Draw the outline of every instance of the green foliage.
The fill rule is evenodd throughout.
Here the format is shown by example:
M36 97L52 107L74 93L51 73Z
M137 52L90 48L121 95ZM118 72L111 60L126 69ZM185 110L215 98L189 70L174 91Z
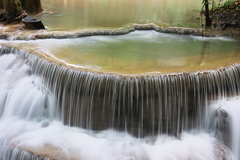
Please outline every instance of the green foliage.
M229 7L227 6L231 6L235 3L232 1L227 1L229 2L225 2L224 5L224 6Z
M236 0L226 0L228 1L226 2L232 2ZM222 2L227 1L225 0L219 0L219 2Z
M202 3L203 5L207 5L212 4L207 0L203 0Z
M211 6L212 10L213 10L218 7L224 6L227 7L231 7L235 2L236 1L238 0L202 0L202 10L204 9L204 5L208 5Z
M202 0L202 11L203 9L204 11L205 5L209 5L211 3L207 0Z

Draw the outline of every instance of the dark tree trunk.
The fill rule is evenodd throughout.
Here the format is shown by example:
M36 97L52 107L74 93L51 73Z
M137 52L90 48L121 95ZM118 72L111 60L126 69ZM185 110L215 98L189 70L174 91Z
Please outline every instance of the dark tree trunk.
M5 0L0 0L0 9L4 9L4 4L3 1Z
M30 14L35 14L39 13L43 11L41 4L41 0L22 0L25 1L26 12Z
M11 20L16 18L17 17L22 14L23 11L22 6L20 0L4 0L4 3L6 15L7 22L8 20L12 21Z
M211 18L210 20L209 6L209 1L207 0L205 0L204 7L205 5L205 10L206 24L205 23L206 28L211 28L212 22Z
M20 0L20 1L22 5L23 10L26 10L26 0Z

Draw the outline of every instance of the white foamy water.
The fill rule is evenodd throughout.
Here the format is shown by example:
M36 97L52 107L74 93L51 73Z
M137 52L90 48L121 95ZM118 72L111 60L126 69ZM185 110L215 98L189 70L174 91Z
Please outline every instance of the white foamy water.
M179 139L168 136L151 137L143 139L137 139L127 134L109 130L96 133L81 129L68 127L63 125L57 121L52 121L47 127L43 125L48 123L46 122L35 122L16 119L11 119L0 122L0 129L5 131L8 135L1 135L5 140L8 139L8 144L12 145L24 150L30 151L36 154L44 154L57 159L88 160L103 160L107 159L116 160L156 160L160 159L165 160L186 160L190 159L199 160L215 160L216 158L214 154L213 145L215 139L206 134L190 135L192 134L185 134ZM12 123L11 127L8 126ZM13 136L9 137L9 134Z
M0 122L0 146L10 146L25 150L37 155L43 155L51 158L69 160L217 160L221 158L217 154L221 147L215 149L215 144L217 140L206 133L184 133L178 138L167 135L161 135L154 137L136 138L124 132L119 132L112 130L108 130L96 132L84 129L67 126L64 125L54 117L56 110L54 105L52 96L41 83L41 78L31 75L31 67L27 65L27 61L12 54L0 56L0 113L1 117ZM9 155L14 154L11 150L6 150L8 156L0 157L4 160L15 159L19 159ZM25 157L20 159L27 159Z

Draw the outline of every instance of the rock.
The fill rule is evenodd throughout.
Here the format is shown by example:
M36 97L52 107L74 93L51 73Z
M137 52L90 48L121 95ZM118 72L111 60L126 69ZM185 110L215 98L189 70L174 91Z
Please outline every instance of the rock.
M35 19L32 17L28 16L24 18L23 17L22 21L25 25L27 29L45 29L44 25L43 24L40 20Z
M44 128L49 126L49 122L45 121L43 123L42 121L41 127L43 127Z
M215 137L221 141L224 142L222 143L228 147L232 146L231 145L230 124L231 123L228 115L226 111L222 109L218 109L216 112L215 123Z
M233 160L232 154L230 150L224 145L219 141L215 141L213 146L214 150L214 159L217 160Z

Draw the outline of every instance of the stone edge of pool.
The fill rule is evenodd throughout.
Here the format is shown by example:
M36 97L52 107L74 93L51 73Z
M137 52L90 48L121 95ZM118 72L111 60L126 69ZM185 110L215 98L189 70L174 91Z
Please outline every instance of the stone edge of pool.
M16 28L10 31L6 31L6 29L4 30L5 29L0 30L0 39L13 40L27 40L46 39L53 38L58 39L75 38L91 36L106 35L112 36L117 35L123 35L138 30L153 30L157 32L166 33L185 35L201 36L206 37L220 37L225 36L236 37L240 37L240 33L236 34L236 33L222 31L220 32L216 30L205 30L202 28L194 28L172 27L161 27L153 23L150 23L146 24L136 24L128 25L128 26L115 29L85 29L81 30L65 31L60 31L38 30L20 30L16 29Z

